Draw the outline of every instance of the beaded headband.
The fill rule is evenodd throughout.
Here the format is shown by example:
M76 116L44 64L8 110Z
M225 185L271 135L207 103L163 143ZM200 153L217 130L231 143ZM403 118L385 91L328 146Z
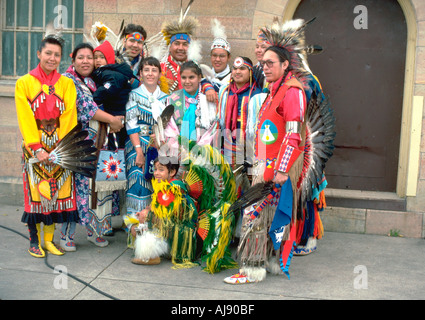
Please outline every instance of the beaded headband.
M145 40L142 34L138 32L136 32L126 35L125 39L128 40L126 39L132 38L137 41L143 41Z
M241 57L237 57L234 61L233 67L235 68L239 68L243 66L245 66L252 71L253 69L253 68L252 64L245 60Z
M225 39L221 38L215 38L211 46L211 50L216 49L225 49L229 54L231 50L231 46L230 45Z
M189 35L188 34L180 33L178 34L176 34L172 36L170 40L170 44L177 40L184 40L188 42L189 44L191 40Z

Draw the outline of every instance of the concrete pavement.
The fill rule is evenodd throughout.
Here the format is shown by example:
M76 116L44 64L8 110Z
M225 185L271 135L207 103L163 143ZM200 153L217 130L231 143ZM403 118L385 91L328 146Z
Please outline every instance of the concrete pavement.
M264 282L244 285L228 285L223 282L223 278L232 274L237 270L226 270L212 275L204 272L200 266L190 269L173 270L170 260L164 260L160 265L152 266L135 265L130 262L133 251L126 248L126 233L118 230L113 237L108 237L109 246L100 249L86 240L83 228L78 225L76 238L77 250L59 257L48 254L47 259L37 259L27 254L28 240L16 233L0 227L0 300L104 300L116 298L122 300L176 300L176 302L186 300L240 300L251 303L257 300L365 300L375 299L392 300L425 300L425 239L418 239L332 232L325 232L324 238L318 242L318 250L309 256L293 257L290 268L290 281L284 276L268 275ZM0 206L0 226L12 229L27 237L28 233L24 224L20 222L23 207ZM59 240L58 229L55 235L55 242Z

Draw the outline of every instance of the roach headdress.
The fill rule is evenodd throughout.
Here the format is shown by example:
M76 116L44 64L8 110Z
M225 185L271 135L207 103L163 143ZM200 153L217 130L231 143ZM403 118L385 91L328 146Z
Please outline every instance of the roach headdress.
M65 41L63 38L62 34L63 28L59 28L55 27L53 23L51 22L46 25L46 31L45 31L43 39L50 39L48 38L54 39L58 42L59 42L62 48L64 47Z
M193 36L196 28L198 27L199 23L196 18L187 16L187 15L194 0L190 0L184 11L182 4L182 0L181 1L181 7L180 16L178 20L171 21L169 22L165 22L162 27L162 33L168 45L174 41L179 39L188 41L189 43L191 40L191 36Z
M316 18L314 18L307 22L302 19L296 19L285 22L281 22L278 18L274 18L272 25L270 26L260 28L260 34L263 39L272 46L281 48L285 50L289 53L291 70L302 82L309 71L308 65L305 58L308 53L312 53L312 47L305 44L305 28Z

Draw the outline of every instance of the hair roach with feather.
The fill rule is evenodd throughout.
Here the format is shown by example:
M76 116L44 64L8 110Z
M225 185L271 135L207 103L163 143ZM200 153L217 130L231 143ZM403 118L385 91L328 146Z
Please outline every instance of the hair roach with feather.
M52 40L58 44L63 48L65 41L62 36L63 28L55 28L53 22L50 22L46 25L46 29L42 42L49 42L49 40Z
M310 71L306 60L307 50L312 47L305 44L305 30L308 25L316 19L314 18L306 22L302 19L298 19L282 22L276 17L275 17L271 26L259 28L272 47L277 47L285 50L289 53L291 69L298 79L304 83L305 83L304 78Z
M183 4L182 0L181 0L180 9L180 15L179 19L169 22L165 22L161 28L164 38L168 46L172 41L173 36L180 34L184 34L190 37L194 35L194 32L197 27L199 27L199 23L197 19L193 17L187 16L191 6L195 0L190 0L184 11L183 8Z

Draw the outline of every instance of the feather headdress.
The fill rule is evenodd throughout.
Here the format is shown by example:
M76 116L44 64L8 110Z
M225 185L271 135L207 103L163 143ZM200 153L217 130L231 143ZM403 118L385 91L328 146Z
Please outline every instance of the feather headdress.
M305 58L307 54L307 49L308 47L305 42L305 28L316 18L314 18L307 22L302 19L296 19L285 22L281 22L278 18L274 18L272 25L268 27L264 27L260 28L260 33L262 33L267 42L272 46L283 48L289 52L291 61L290 62L291 67L296 76L301 80L302 80L309 71L307 63Z
M189 38L194 35L195 29L199 26L199 22L196 18L187 16L187 15L194 0L190 0L184 11L183 9L182 0L181 1L181 7L180 16L178 20L167 22L164 23L161 29L161 31L168 46L172 42L172 38L180 34L189 36Z
M89 43L95 48L102 44L106 40L110 42L116 53L121 52L124 44L120 40L122 33L124 29L124 20L122 20L118 35L110 28L100 21L96 21L92 26L88 35L84 34L85 41Z
M214 38L213 42L211 46L211 50L216 49L223 49L230 53L231 49L231 47L228 41L227 42L227 37L225 28L218 19L214 18L211 22L211 30Z
M46 26L46 31L45 31L43 39L53 38L54 39L59 42L62 47L64 46L65 42L65 41L62 36L63 27L55 27L53 23L54 22L49 22Z

